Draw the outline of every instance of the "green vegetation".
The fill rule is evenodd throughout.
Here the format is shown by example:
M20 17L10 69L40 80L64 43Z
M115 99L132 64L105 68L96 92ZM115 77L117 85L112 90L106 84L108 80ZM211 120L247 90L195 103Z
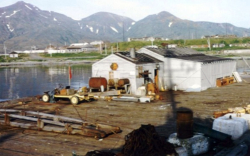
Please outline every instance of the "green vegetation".
M247 49L243 47L238 47L234 46L230 47L229 45L231 44L250 43L250 37L246 38L216 38L210 39L210 43L211 45L214 44L224 43L226 47L222 48L214 48L214 50L221 50L240 49ZM192 45L207 45L207 39L201 39L185 40L179 39L181 40L169 40L165 41L159 40L155 40L153 43L153 45L155 45L159 47L163 47L164 45L171 44L176 44L181 47L189 47ZM128 51L131 49L129 48L134 48L137 50L145 46L152 45L152 42L150 41L130 41L132 42L127 42L111 43L108 47L108 49L111 49L111 45L113 47L113 51L116 52L117 50L117 45L119 49L118 51ZM206 48L198 48L195 50L202 51L207 51L210 49Z
M19 53L18 58L12 58L8 56L7 55L5 59L5 56L0 56L0 62L13 62L17 61L22 62L20 61L25 61L25 57L26 58L30 55L26 54L20 54Z
M99 53L101 52L92 52L88 53L84 52L80 52L78 53L64 53L48 54L41 54L42 57L46 57L49 58L47 57L56 58L67 58L71 60L73 59L77 60L75 59L80 60L90 60L101 59L107 56Z

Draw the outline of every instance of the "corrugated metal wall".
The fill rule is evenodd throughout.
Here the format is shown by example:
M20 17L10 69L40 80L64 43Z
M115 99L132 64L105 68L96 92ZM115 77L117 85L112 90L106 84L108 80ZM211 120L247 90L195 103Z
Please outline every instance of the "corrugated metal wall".
M216 87L216 80L217 78L221 78L227 76L232 76L232 72L235 72L236 70L236 61L232 60L228 60L226 61L222 61L205 64L202 64L201 72L202 90L204 90L210 87Z
M200 62L196 62L178 59L172 58L165 58L164 64L165 62L164 71L164 82L168 87L168 88L172 89L174 85L177 85L177 88L181 90L185 90L189 88L200 88L201 84L201 73L200 75L201 64Z

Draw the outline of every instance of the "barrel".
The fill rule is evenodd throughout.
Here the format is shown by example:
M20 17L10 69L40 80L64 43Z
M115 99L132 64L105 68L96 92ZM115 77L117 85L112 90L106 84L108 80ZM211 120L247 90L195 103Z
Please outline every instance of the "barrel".
M118 86L120 87L130 83L129 79L125 79L127 78L123 79L119 79L118 82Z
M193 112L190 110L178 110L177 113L177 137L181 139L185 139L193 137Z
M102 77L91 77L89 80L89 88L96 89L101 89L101 86L103 86L106 91L107 89L107 82L106 78Z

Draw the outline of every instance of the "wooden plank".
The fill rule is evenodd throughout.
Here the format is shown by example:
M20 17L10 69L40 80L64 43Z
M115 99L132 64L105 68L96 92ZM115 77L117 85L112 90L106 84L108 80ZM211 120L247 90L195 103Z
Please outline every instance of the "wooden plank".
M21 112L21 110L7 109L0 109L0 112L6 112L10 113Z
M14 118L22 119L26 120L33 121L37 122L38 120L38 118L36 118L24 116L12 114L10 114L7 116ZM50 120L46 120L42 119L40 120L45 123L52 124L60 126L65 126L66 124L59 122Z
M49 117L55 119L55 118L62 121L62 120L65 121L71 122L82 123L89 123L80 119L78 119L62 116L49 114L45 113L37 112L30 111L26 111L27 114L38 115L41 117Z
M121 95L121 91L119 90L114 90L112 91L98 92L91 92L91 95L96 96L116 96Z

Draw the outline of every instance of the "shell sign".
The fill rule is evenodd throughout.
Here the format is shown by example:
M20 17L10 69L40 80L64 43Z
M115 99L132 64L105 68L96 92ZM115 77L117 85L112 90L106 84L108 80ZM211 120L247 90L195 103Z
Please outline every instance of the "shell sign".
M118 64L116 63L112 63L110 67L112 70L117 70L118 66Z

